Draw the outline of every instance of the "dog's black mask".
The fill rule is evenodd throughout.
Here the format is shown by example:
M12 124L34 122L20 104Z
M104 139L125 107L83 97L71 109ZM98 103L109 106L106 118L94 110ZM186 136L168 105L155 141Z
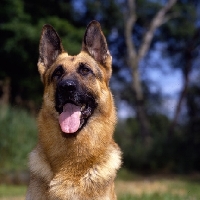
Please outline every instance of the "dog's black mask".
M97 106L97 104L93 95L86 90L82 89L79 84L78 81L69 79L65 80L62 80L58 82L56 90L55 99L56 104L55 106L56 110L60 115L63 111L63 107L68 103L73 104L80 107L81 114L80 121L80 125L79 129L83 127L83 125L85 125L89 117L93 114L94 110Z

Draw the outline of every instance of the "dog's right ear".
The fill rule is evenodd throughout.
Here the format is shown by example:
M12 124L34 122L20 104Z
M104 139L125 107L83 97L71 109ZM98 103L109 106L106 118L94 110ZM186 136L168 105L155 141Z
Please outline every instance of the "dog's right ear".
M60 54L65 51L64 50L62 45L61 40L57 33L51 25L44 25L42 31L41 37L40 39L39 50L38 69L39 72L41 76L42 82L43 80L43 75L46 70L47 69L54 63L59 54Z

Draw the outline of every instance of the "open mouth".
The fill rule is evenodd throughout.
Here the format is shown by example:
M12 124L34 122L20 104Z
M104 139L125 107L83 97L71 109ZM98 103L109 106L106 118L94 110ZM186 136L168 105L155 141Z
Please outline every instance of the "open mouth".
M87 96L87 101L85 100L81 102L72 100L70 99L67 100L63 103L60 102L56 107L56 109L59 113L59 122L62 132L67 133L75 133L79 131L87 122L89 118L92 114L96 106L95 100L93 98L89 97L89 99Z

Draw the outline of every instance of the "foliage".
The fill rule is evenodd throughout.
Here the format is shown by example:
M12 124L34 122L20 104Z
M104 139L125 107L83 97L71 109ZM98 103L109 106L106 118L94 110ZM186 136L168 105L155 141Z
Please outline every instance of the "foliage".
M38 105L41 100L42 88L37 70L38 48L39 41L41 30L43 25L48 23L56 28L63 41L64 45L69 53L76 54L80 50L83 34L83 30L80 26L78 28L71 24L68 20L63 18L63 12L59 12L55 15L55 9L57 4L56 1L41 1L38 5L35 1L33 5L31 1L15 0L17 1L1 1L0 4L1 9L0 12L0 29L1 33L0 42L1 47L0 52L1 62L0 79L5 79L9 77L11 81L11 103L25 103L27 100L34 99L34 103ZM49 7L52 7L52 15L44 14L50 12ZM59 5L59 9L63 8L64 5ZM38 16L38 11L43 14ZM42 7L43 3L48 6Z
M1 154L0 159L0 173L4 173L13 170L22 170L27 169L27 160L28 154L34 146L36 142L36 125L35 118L33 117L24 110L7 106L1 106L0 109L0 139L1 137L0 144L0 150Z
M142 140L138 127L138 125L136 119L132 118L119 122L116 131L116 140L119 144L123 151L124 165L130 169L137 169L144 170L149 169L153 170L154 168L157 169L164 166L160 163L160 155L162 158L164 148L163 144L166 138L166 132L161 132L165 130L165 128L169 122L167 118L163 116L152 116L151 120L153 137L152 135L151 147L145 147L143 143L141 142ZM157 166L160 165L162 166Z
M148 147L143 145L141 136L139 133L137 124L136 119L132 118L125 120L119 122L116 131L115 136L116 140L122 149L123 155L124 166L131 170L136 170L141 172L158 171L162 171L182 173L187 173L193 170L199 170L200 159L198 155L200 144L199 140L194 138L199 138L197 133L195 137L188 133L189 129L183 125L176 129L176 131L172 137L168 137L168 129L170 121L166 116L159 115L155 115L150 116L152 138Z

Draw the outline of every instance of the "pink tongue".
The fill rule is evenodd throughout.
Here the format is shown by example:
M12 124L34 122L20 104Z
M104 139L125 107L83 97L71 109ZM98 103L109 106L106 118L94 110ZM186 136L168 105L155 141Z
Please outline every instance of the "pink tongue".
M59 117L59 121L62 131L66 133L73 133L77 131L80 125L80 117L81 113L80 111L80 107L73 104L67 103L63 108L63 112L61 113Z

